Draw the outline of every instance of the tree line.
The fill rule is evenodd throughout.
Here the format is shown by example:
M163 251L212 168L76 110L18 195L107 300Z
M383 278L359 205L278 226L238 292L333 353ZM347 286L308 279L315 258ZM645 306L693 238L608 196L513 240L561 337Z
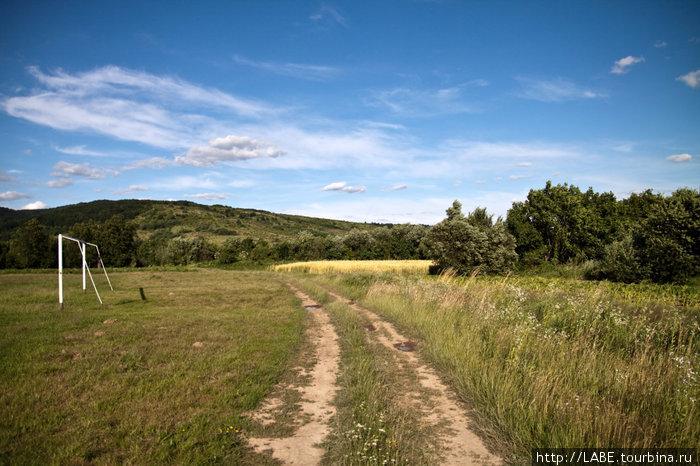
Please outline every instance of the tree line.
M354 229L347 233L334 235L303 231L288 239L271 241L247 237L231 237L221 244L215 244L202 237L170 237L166 232L156 232L145 240L138 239L136 225L118 214L103 222L91 220L74 224L69 230L70 235L98 244L107 267L163 265L180 265L215 261L220 264L257 263L304 260L433 259L439 268L451 268L460 273L503 273L516 267L530 267L545 264L584 264L588 278L630 282L684 282L700 273L699 231L700 227L700 191L684 188L666 196L648 190L618 201L612 193L598 193L589 188L586 192L571 184L553 185L548 181L543 189L531 189L525 201L513 203L505 219L492 217L482 207L464 215L460 202L455 201L447 210L445 219L432 227L407 224L378 227L370 231ZM0 268L55 268L57 260L57 242L35 218L16 229L10 240L0 243ZM63 256L67 266L80 266L80 257L76 249L71 255L69 243Z

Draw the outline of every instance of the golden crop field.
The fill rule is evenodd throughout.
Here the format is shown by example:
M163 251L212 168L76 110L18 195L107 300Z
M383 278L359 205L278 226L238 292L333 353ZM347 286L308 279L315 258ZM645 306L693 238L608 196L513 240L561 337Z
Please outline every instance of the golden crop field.
M370 272L390 272L428 273L429 266L434 262L430 260L333 260L329 261L316 261L300 262L278 265L272 267L273 271L316 273L367 271Z

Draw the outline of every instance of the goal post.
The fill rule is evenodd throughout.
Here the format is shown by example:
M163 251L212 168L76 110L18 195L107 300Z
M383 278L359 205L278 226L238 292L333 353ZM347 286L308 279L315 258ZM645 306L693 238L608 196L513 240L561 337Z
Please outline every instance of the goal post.
M89 276L99 302L103 304L87 262L87 246L95 248L99 262L99 266L101 266L111 290L114 291L113 287L110 280L103 262L98 245L65 235L59 233L58 238L58 281L59 303L60 309L63 309L64 302L63 297L63 240L67 240L77 243L81 256L82 280L82 289L85 294L86 290L86 278Z

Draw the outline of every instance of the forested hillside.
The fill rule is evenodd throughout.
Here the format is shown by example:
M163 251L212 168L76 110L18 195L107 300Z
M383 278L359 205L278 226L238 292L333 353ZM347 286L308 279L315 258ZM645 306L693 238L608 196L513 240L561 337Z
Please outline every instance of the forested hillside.
M100 200L76 204L41 210L16 210L0 207L0 242L9 240L18 227L34 217L51 234L66 233L74 224L93 221L101 224L116 215L134 223L138 237L144 240L155 234L163 236L203 236L217 244L231 236L250 237L257 239L276 240L291 237L304 230L321 235L347 232L354 228L371 229L378 225L273 213L261 210L234 208L221 205L208 206L186 201L121 200L117 201Z
M628 282L688 282L700 273L700 191L684 188L666 196L647 190L618 201L613 193L598 193L589 188L586 192L573 185L553 185L549 181L543 189L531 189L525 201L514 203L505 219L495 219L482 208L464 214L458 201L446 210L447 218L434 226L416 225L364 224L280 214L218 205L208 206L182 201L99 201L36 211L0 210L0 268L28 268L55 267L57 259L56 238L57 233L68 234L100 245L106 264L115 267L123 266L176 265L215 261L220 264L245 263L267 263L296 260L349 259L433 259L439 268L451 268L460 273L506 273L514 268L538 267L543 264L574 264L585 270L585 277ZM68 266L78 266L78 255L69 253L66 258Z

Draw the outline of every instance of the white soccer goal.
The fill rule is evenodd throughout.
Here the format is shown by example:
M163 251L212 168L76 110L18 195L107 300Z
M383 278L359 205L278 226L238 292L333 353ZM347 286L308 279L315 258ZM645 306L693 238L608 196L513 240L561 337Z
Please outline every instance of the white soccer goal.
M59 234L58 237L58 275L59 301L60 309L63 309L63 239L77 243L82 257L82 289L85 294L86 290L86 272L90 279L100 304L103 304L92 275L87 263L86 256L86 251L88 246L96 248L99 264L104 272L110 287L113 292L114 290L110 280L100 254L99 247L95 244L91 243L65 235Z

